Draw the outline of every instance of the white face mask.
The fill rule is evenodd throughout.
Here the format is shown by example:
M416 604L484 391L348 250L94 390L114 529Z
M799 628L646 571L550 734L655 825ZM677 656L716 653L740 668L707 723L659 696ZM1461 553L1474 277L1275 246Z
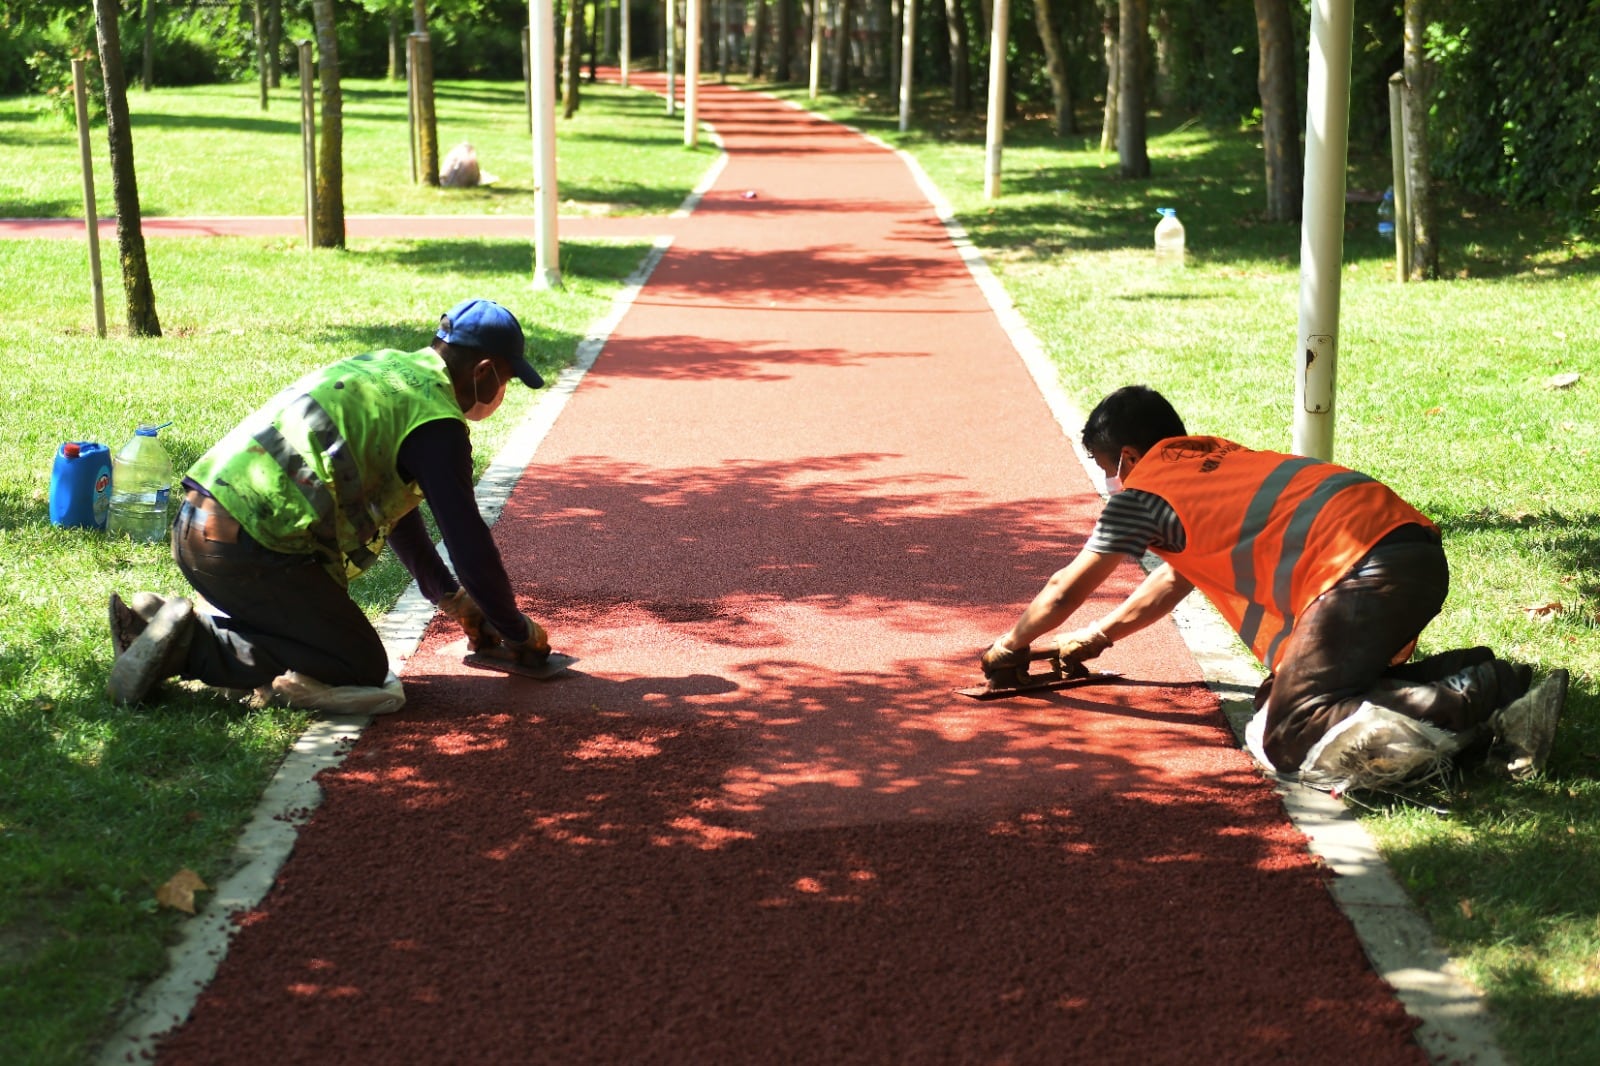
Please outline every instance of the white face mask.
M504 398L504 388L491 364L491 373L495 374L496 382L492 395L487 401L481 397L477 374L473 379L475 404L463 413L467 420L475 422L485 420L497 410Z
M1121 478L1122 469L1124 460L1119 452L1118 462L1115 473L1106 479L1107 494L1110 496L1120 493L1123 489Z

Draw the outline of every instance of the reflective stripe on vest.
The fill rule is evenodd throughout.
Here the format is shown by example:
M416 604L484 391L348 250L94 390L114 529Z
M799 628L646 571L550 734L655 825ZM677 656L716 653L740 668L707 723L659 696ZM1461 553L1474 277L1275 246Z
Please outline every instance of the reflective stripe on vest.
M1127 486L1159 495L1173 507L1185 529L1184 552L1155 552L1208 597L1267 668L1274 668L1299 617L1314 600L1344 576L1389 531L1412 522L1435 529L1434 524L1382 484L1359 472L1311 458L1250 450L1219 438L1174 438L1154 444L1128 476Z
M392 527L422 500L417 484L402 479L396 465L401 445L412 430L426 422L445 419L465 421L443 360L430 348L414 352L380 351L359 355L305 375L252 414L198 460L188 475L214 495L260 545L274 551L315 556L340 584L362 572L376 560Z

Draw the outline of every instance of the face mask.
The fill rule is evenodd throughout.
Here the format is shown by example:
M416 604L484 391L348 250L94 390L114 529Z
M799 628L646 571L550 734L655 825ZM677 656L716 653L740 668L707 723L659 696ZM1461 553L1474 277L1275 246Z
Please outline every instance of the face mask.
M463 413L467 420L475 422L484 420L497 410L503 400L504 392L498 377L498 373L494 371L491 363L491 373L495 374L495 385L491 396L486 402L481 396L479 388L479 377L475 374L473 379L474 391L474 405Z
M1123 487L1121 479L1122 467L1124 462L1123 457L1119 454L1118 464L1115 473L1106 479L1106 487L1108 496L1116 495L1122 491Z

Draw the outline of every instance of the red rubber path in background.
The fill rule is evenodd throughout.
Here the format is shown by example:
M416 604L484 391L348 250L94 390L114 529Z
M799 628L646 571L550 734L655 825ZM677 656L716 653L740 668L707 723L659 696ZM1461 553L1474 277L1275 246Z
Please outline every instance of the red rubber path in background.
M436 623L405 669L408 708L372 725L340 768L322 775L326 796L268 898L249 916L190 1022L162 1043L163 1063L402 1062L719 1063L1424 1062L1409 1019L1374 972L1275 796L1237 746L1174 628L1161 624L1102 657L1127 682L980 705L951 693L977 681L976 654L1081 544L1099 505L1067 442L904 163L861 137L760 95L704 86L701 105L731 157L539 450L495 530L525 609L548 625L558 648L581 656L580 675L542 684L462 668L460 637ZM1130 562L1091 610L1105 609L1140 577Z

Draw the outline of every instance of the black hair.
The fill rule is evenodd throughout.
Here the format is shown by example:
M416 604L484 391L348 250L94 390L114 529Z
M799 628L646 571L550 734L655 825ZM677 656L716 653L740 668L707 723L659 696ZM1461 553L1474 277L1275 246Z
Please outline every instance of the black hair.
M490 359L497 367L509 369L509 364L503 356L499 356L484 349L463 345L451 344L437 337L431 345L444 361L453 378L459 375L470 375L473 368L483 359Z
M1131 385L1115 390L1099 402L1088 417L1082 435L1083 447L1094 456L1115 456L1123 447L1132 446L1144 453L1160 440L1188 435L1183 422L1169 402L1155 390L1143 385Z

